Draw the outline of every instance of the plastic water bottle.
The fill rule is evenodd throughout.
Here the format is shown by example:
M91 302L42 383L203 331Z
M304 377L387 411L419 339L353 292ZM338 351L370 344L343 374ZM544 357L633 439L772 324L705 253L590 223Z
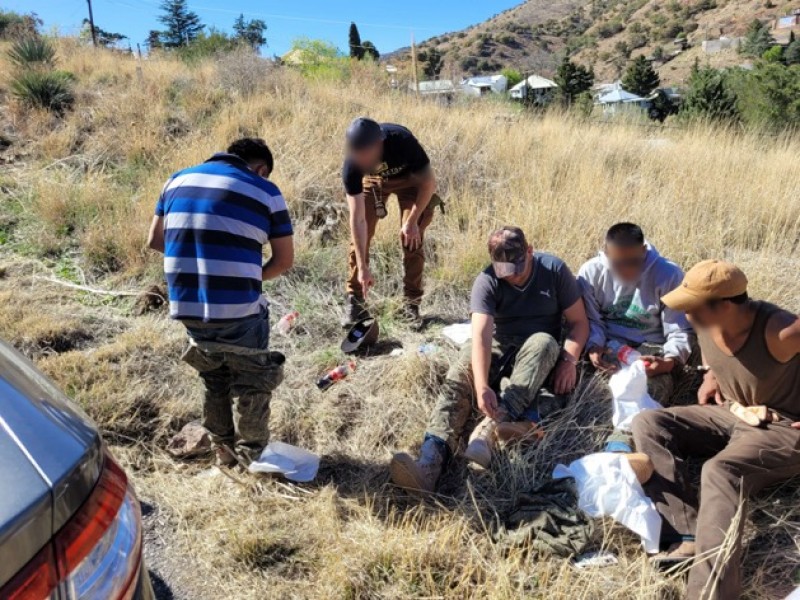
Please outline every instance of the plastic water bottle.
M276 325L276 331L282 335L287 335L295 324L300 315L298 311L291 311L280 319Z
M317 382L317 386L320 390L325 391L337 382L345 379L348 375L356 370L356 365L354 361L351 361L332 370Z
M618 360L621 365L631 365L642 358L642 354L630 346L612 339L607 346L611 354Z

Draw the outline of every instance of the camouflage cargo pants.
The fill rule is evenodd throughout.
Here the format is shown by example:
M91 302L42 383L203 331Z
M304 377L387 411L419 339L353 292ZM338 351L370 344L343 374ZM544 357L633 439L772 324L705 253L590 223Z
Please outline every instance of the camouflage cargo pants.
M556 364L560 354L560 345L553 337L545 333L537 333L526 339L499 339L493 340L489 381L493 380L498 372L500 360L506 350L511 346L519 348L509 382L497 399L506 410L512 419L519 419L529 408L535 408L540 390ZM471 346L467 345L449 371L430 418L426 434L445 441L453 454L457 451L465 425L477 410L471 363ZM538 411L544 416L547 411L542 408Z
M676 367L673 372L648 378L648 392L652 398L664 406L670 406L672 397L675 390L678 368ZM625 448L634 449L633 435L629 432L615 429L607 439L606 446L609 450L615 450L626 451ZM644 343L637 350L644 355L663 356L663 347L659 345Z
M281 353L268 351L269 328L268 315L265 309L261 315L222 327L186 326L192 342L181 358L197 370L204 383L203 425L209 432L214 446L226 445L247 460L256 459L269 441L270 402L272 393L284 379L283 365L286 360Z

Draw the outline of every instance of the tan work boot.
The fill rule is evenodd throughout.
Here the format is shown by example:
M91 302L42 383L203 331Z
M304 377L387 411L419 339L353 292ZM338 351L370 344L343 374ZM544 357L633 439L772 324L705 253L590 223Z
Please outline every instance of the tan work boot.
M520 421L516 422L508 422L498 423L496 429L496 436L498 441L505 445L520 443L530 443L541 440L544 436L544 433L537 423L530 421Z
M625 455L637 478L640 484L643 485L654 475L654 466L649 456L643 453L627 453Z
M390 478L395 485L411 491L420 491L430 493L434 491L445 461L445 450L435 441L427 438L420 449L420 456L418 460L414 460L408 453L398 453L394 455L390 463Z
M494 447L496 442L496 436L497 422L489 417L485 417L476 427L473 431L469 439L468 445L463 455L466 459L479 465L484 468L488 468L490 465Z

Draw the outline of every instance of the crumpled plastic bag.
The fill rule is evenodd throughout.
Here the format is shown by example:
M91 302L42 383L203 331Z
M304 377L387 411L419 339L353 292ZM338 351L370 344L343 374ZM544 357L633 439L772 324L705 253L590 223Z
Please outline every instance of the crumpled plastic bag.
M472 338L471 323L457 323L446 326L442 330L442 335L457 345L462 346L468 342Z
M560 464L554 469L553 478L558 479L568 477L574 478L578 489L578 507L592 517L609 516L641 537L645 551L649 553L658 552L662 521L653 503L645 494L624 454L614 453L595 453L574 461L568 466Z
M281 442L270 442L259 457L249 465L248 470L252 473L274 473L281 474L287 479L297 482L309 482L315 478L319 468L320 458L315 454L304 449Z
M631 431L631 424L635 416L644 410L662 408L661 404L656 401L649 395L647 385L647 377L644 363L636 360L632 365L624 367L610 377L609 384L612 395L613 413L612 422L616 430Z

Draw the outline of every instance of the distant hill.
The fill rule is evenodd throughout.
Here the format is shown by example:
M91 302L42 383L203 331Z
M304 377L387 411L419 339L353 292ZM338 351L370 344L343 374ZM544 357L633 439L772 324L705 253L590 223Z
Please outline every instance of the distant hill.
M566 51L578 61L593 67L598 80L615 80L631 58L641 54L656 58L655 64L665 83L682 83L696 58L716 66L726 66L742 63L742 58L734 49L708 56L699 48L703 40L742 36L752 19L772 21L800 7L800 0L530 0L467 29L436 36L418 44L421 56L425 59L433 48L443 56L441 77L458 77L463 75L494 73L506 67L550 75ZM397 62L406 62L410 56L409 48L403 48L390 57ZM775 31L776 37L788 36L788 31Z

